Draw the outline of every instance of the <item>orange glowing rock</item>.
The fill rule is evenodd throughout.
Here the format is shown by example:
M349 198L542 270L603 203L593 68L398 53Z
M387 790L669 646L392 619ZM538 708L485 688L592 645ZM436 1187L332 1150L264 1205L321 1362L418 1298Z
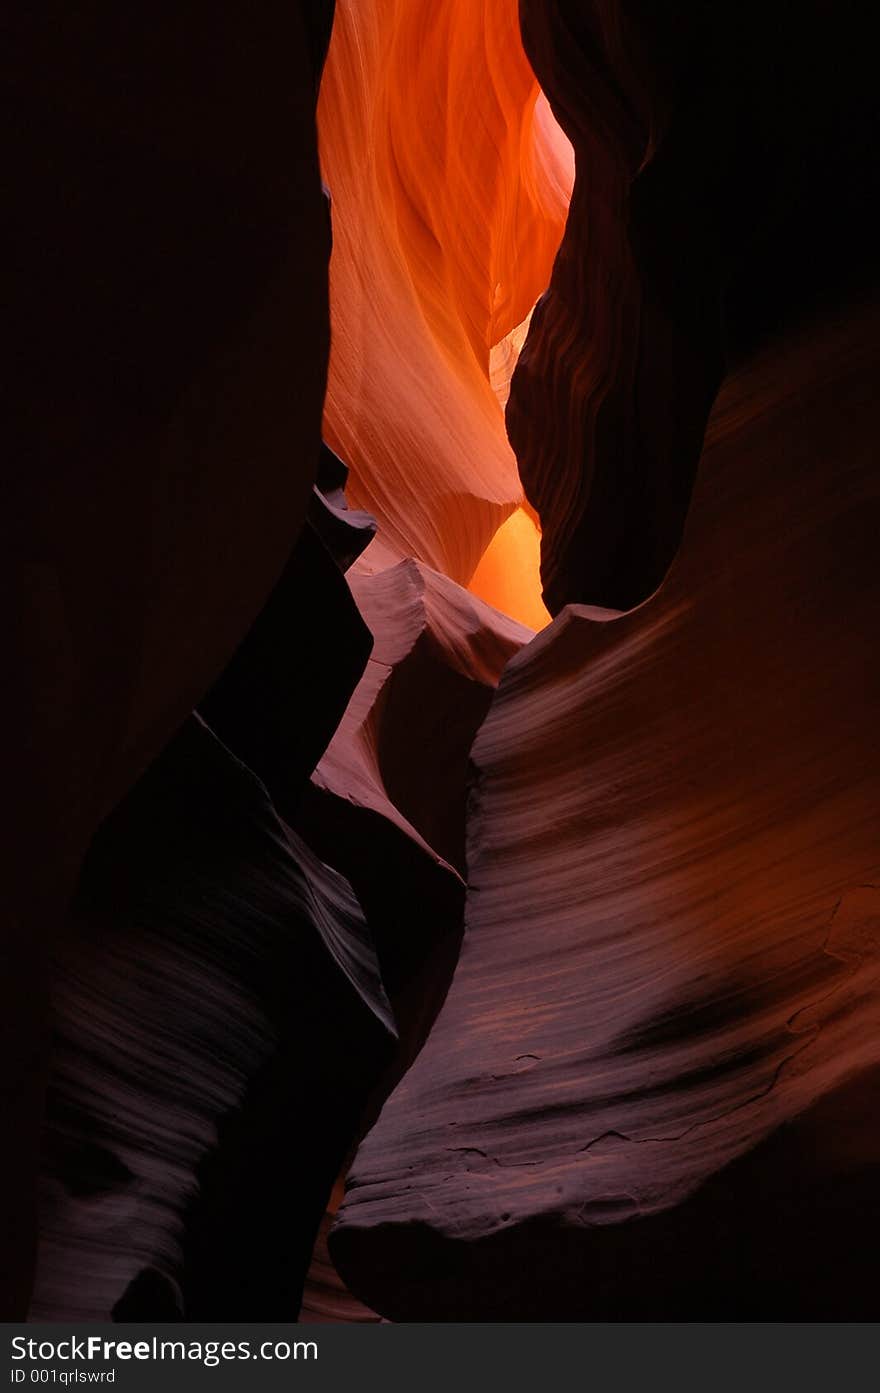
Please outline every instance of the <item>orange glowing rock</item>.
M499 528L482 558L470 582L470 591L537 632L550 622L550 616L541 597L540 578L541 533L530 510L520 506Z
M325 416L325 437L351 467L350 497L377 517L381 532L361 567L375 571L410 555L467 586L494 535L522 502L522 490L501 414L504 395L523 334L518 332L547 283L563 229L573 177L572 150L553 119L521 46L516 0L340 0L319 108L321 166L333 200L334 249L331 266L332 352ZM545 624L534 539L520 519L496 547L512 557L517 570L504 576L503 597L494 587L497 565L485 565L476 593L535 628Z

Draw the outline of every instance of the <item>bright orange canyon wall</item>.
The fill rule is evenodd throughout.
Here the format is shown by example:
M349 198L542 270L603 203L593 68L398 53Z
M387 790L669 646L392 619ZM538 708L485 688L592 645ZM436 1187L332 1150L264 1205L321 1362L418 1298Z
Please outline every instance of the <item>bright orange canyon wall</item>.
M548 623L539 576L539 535L533 515L522 507L522 489L504 425L503 406L530 312L547 285L566 218L574 171L572 149L556 124L522 49L516 0L338 0L333 37L318 110L322 173L332 199L334 244L331 265L332 345L324 436L350 467L350 501L376 515L380 533L360 565L373 572L411 555L534 629Z

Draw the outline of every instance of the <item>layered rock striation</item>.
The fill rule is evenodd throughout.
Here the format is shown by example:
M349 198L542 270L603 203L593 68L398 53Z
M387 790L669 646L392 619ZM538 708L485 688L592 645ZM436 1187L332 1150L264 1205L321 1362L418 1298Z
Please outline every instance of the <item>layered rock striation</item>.
M520 42L515 0L489 5L450 0L439 6L427 0L340 0L319 110L322 169L333 200L334 242L331 270L333 338L325 417L327 440L352 468L350 498L378 518L380 536L368 556L373 570L410 556L466 586L497 530L522 502L522 490L492 379L490 356L527 317L546 284L564 223L572 174L569 147L546 108ZM522 573L511 613L534 628L545 622L537 576L537 537L532 519L523 514L518 528L499 541L510 568ZM479 592L491 603L497 598L489 576Z
M866 641L880 597L874 551L880 512L873 423L880 313L875 306L771 347L727 381L713 411L682 550L660 591L624 616L573 605L509 663L473 751L465 941L448 998L423 1051L391 1098L355 1160L330 1248L351 1288L393 1320L866 1317L876 1306L869 1274L878 1234L880 939L880 856L875 813L880 783L877 646Z
M655 8L630 0L338 0L308 0L247 20L191 3L143 21L98 8L14 21L13 110L22 113L9 165L25 176L12 215L19 283L14 397L28 439L12 478L6 544L7 915L0 931L0 1089L9 1136L0 1177L1 1314L59 1319L205 1320L866 1319L876 1316L880 942L876 618L878 302L873 51L854 3Z

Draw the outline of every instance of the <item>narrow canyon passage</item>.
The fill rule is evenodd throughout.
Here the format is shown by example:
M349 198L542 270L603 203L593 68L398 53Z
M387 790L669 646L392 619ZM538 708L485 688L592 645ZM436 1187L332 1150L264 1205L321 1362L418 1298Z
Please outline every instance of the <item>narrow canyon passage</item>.
M122 1321L876 1320L880 1193L880 791L877 393L880 359L878 111L866 19L857 5L748 0L733 10L686 0L667 11L631 0L286 0L253 16L188 2L146 17L100 5L18 25L13 99L23 114L13 221L21 279L15 382L29 468L14 469L4 548L8 798L0 1015L6 1135L0 1191L3 1314L11 1319Z

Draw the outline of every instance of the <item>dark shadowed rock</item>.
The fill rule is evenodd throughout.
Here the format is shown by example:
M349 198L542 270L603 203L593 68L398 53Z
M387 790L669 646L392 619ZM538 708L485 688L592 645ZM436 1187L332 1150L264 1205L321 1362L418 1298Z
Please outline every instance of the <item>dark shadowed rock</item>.
M512 384L506 420L527 495L541 515L543 594L553 614L569 601L625 609L646 599L662 579L679 545L709 409L726 364L806 315L876 280L880 177L873 156L880 130L868 12L853 0L831 10L825 0L746 0L737 6L709 6L690 0L659 7L636 0L520 0L524 44L553 109L575 148L577 172L565 233L547 294L538 302Z
M0 625L5 663L16 680L3 686L4 787L13 816L3 848L4 919L0 929L0 1090L15 1147L4 1148L0 1173L0 1311L8 1318L24 1314L33 1253L36 1152L47 1049L46 960L94 829L167 741L223 667L273 588L298 533L315 479L327 361L329 223L319 177L315 131L317 83L333 3L300 0L261 8L244 26L236 7L187 0L140 10L111 4L19 6L6 24L5 107L11 114L4 153L8 214L6 323L11 352Z
M357 1131L360 1113L392 1051L393 1023L362 912L347 882L317 859L277 817L261 783L194 717L103 827L86 862L70 932L59 956L55 1005L56 1035L47 1110L40 1256L33 1317L73 1319L163 1319L175 1303L184 1319L294 1319L314 1239L336 1175Z
M223 673L199 704L199 711L218 736L264 782L281 814L292 821L309 778L332 737L365 668L373 642L344 577L311 523L307 524L274 591Z

